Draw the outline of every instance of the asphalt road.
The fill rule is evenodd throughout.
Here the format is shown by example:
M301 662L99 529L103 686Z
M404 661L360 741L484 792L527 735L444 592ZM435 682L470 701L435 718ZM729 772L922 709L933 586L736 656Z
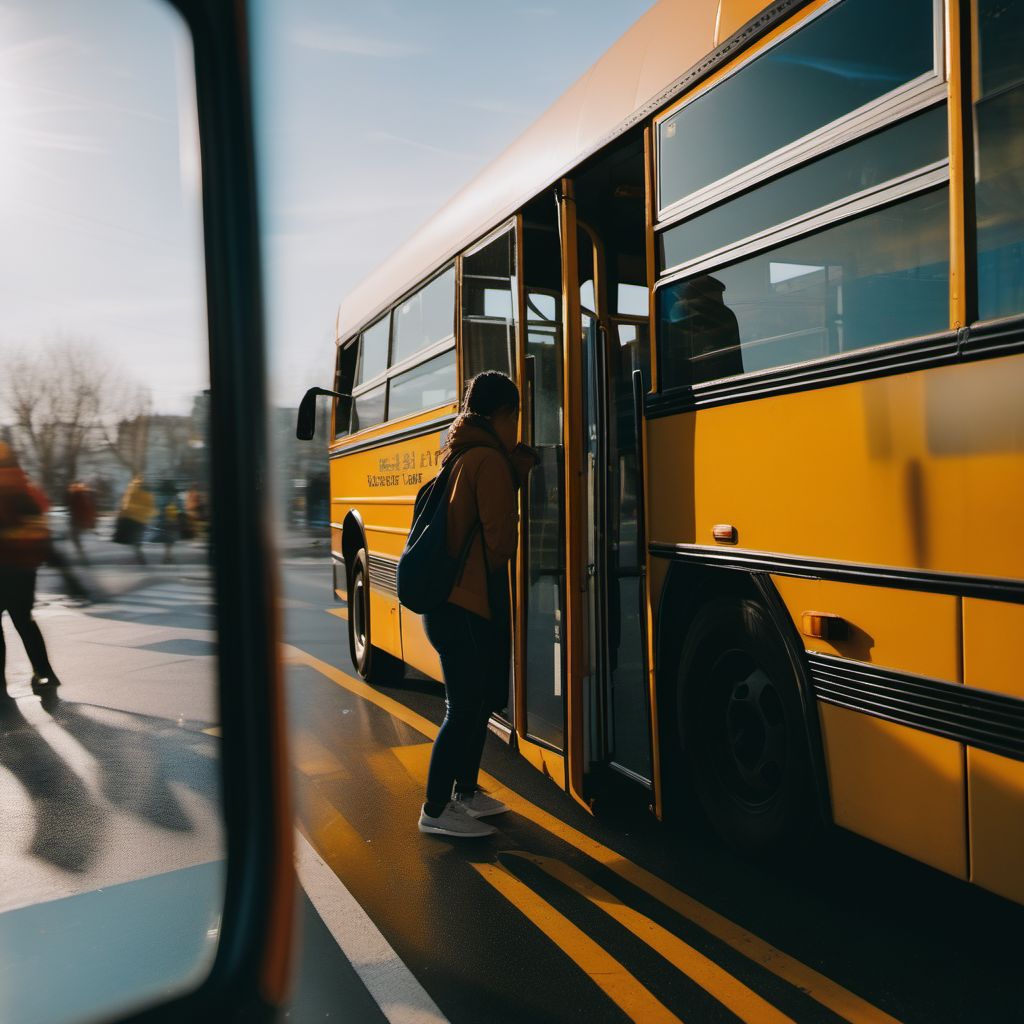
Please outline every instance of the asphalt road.
M431 742L443 713L440 688L431 681L408 679L397 687L370 689L356 679L347 655L345 610L332 600L329 566L310 565L285 573L289 703L300 826L324 860L353 894L449 1020L456 1022L683 1020L690 1023L719 1021L1002 1022L1024 1020L1024 975L1019 964L1024 910L838 830L779 865L740 860L707 835L697 811L671 830L651 819L644 800L627 798L594 818L492 736L485 754L486 784L513 807L512 813L491 820L501 829L494 839L456 842L421 835L415 830Z
M303 885L297 922L301 945L289 1021L647 1021L998 1022L1024 1020L1020 947L1024 910L846 834L832 834L779 866L741 861L708 838L695 811L680 828L665 828L631 797L593 817L493 737L488 740L485 784L513 806L493 839L460 843L418 834L416 824L431 741L443 713L440 687L421 678L374 690L356 679L347 655L345 608L335 603L326 561L293 559L284 565L287 685ZM209 583L199 557L179 566L101 569L104 600L83 606L61 595L57 576L43 573L38 617L62 683L58 699L43 702L28 688L29 668L7 621L9 702L0 715L0 803L6 824L0 850L0 1021L68 1021L151 997L199 977L214 949L218 928L223 845L217 797L218 733Z

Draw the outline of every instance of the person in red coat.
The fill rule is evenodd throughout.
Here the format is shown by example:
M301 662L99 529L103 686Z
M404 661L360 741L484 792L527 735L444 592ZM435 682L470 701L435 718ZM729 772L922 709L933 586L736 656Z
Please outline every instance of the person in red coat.
M49 503L42 491L31 482L21 468L10 446L0 441L0 616L6 610L20 636L33 669L32 690L43 697L54 692L59 682L52 668L41 632L32 615L34 605L37 569L49 555L50 539L46 519ZM6 644L0 623L0 698L6 697Z

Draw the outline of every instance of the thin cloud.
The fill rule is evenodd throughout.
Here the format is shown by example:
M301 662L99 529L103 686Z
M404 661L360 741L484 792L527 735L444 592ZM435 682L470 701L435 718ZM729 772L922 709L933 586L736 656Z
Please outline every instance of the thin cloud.
M302 48L331 53L389 59L410 57L424 52L420 47L401 41L357 34L343 29L329 28L306 28L294 30L289 37L293 44Z
M401 145L421 151L465 161L481 162L480 154L467 153L400 136L389 132L379 130L370 133L368 137L371 141L391 143Z

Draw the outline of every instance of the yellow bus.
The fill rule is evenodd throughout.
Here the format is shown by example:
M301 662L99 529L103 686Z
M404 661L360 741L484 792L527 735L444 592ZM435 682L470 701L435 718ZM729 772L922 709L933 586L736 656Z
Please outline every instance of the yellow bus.
M352 661L367 680L388 680L405 664L439 679L439 666L418 617L399 607L394 580L417 489L432 474L464 380L486 367L510 372L523 392L522 436L542 457L521 500L521 540L515 576L515 653L508 707L495 729L585 806L631 785L660 817L676 811L684 785L693 787L711 823L729 842L756 851L790 844L821 818L1015 900L1024 901L1024 684L1014 651L1024 623L1024 52L1024 0L661 0L513 145L340 305L330 463L335 590L347 603Z

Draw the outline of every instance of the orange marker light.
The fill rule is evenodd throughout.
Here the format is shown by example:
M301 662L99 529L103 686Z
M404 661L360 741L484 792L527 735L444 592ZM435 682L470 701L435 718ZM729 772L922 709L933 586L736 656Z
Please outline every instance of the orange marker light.
M738 533L735 527L730 524L717 524L713 526L713 536L716 541L727 543L736 543L738 538Z
M813 638L831 641L840 641L846 639L848 632L846 620L835 614L810 611L802 613L802 633L806 636Z

